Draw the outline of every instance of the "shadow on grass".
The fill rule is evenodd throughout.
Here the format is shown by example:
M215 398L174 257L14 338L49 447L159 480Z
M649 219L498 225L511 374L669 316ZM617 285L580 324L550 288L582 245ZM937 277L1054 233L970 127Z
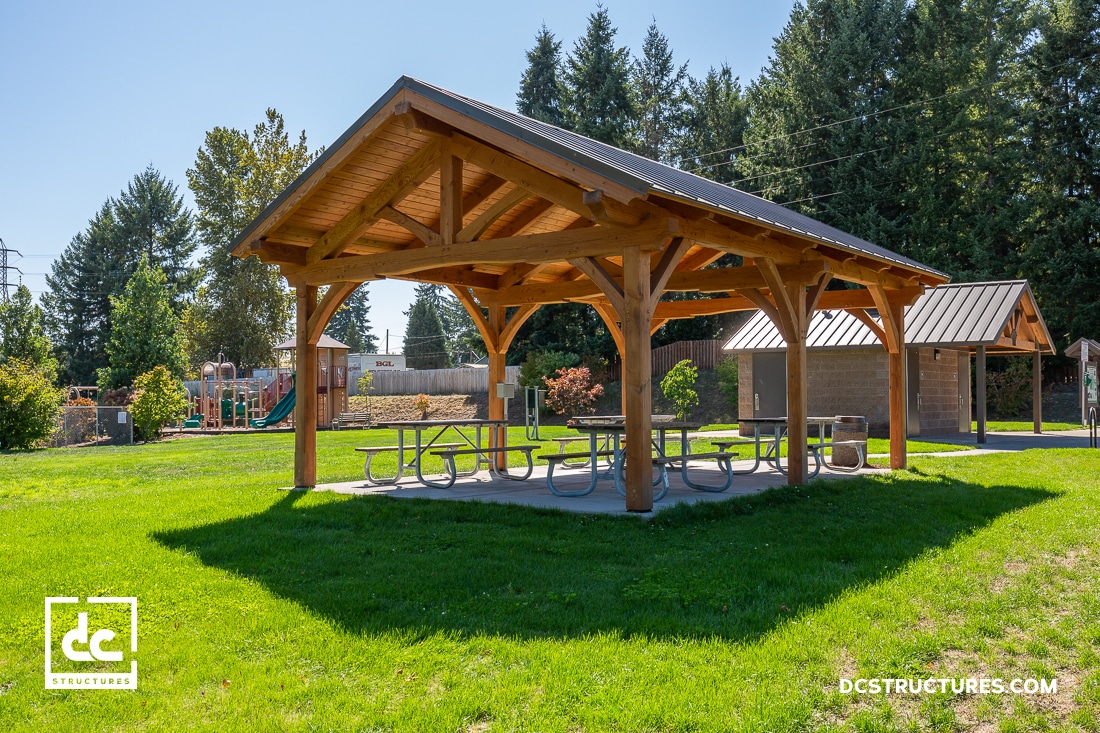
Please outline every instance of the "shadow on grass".
M798 489L786 488L751 497L670 509L649 523L633 517L588 516L501 505L329 495L318 503L296 506L305 494L288 492L264 512L218 523L153 535L163 546L195 553L203 563L257 580L279 596L292 600L354 632L406 631L415 635L437 632L502 634L523 637L565 637L604 632L626 636L756 638L799 611L821 606L850 588L885 578L929 549L947 545L1002 515L1056 496L1043 490L1008 486L985 487L939 477L913 476L819 482Z

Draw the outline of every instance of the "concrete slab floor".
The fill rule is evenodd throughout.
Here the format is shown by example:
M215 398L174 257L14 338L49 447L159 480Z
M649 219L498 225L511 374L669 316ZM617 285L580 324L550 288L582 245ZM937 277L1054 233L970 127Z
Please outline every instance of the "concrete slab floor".
M355 495L385 496L397 499L422 498L455 501L478 501L553 509L586 514L628 515L648 518L677 504L722 501L735 497L757 494L774 487L786 485L787 478L773 468L766 468L763 464L756 472L735 477L732 486L724 492L718 493L695 490L684 484L678 470L669 472L670 488L665 497L655 504L652 512L628 512L625 507L625 499L618 494L611 478L599 481L596 489L588 495L579 497L559 497L550 492L545 482L546 466L536 466L530 478L525 481L494 479L486 470L469 478L459 478L451 489L435 489L423 486L415 478L403 477L398 485L375 486L363 480L318 485L313 490ZM555 469L555 486L563 490L585 489L590 479L590 469ZM692 463L690 476L695 483L713 485L725 483L722 474L713 461ZM856 475L823 468L817 478L832 479ZM734 463L734 470L746 470L752 467L752 461ZM882 469L864 468L859 474L882 472Z

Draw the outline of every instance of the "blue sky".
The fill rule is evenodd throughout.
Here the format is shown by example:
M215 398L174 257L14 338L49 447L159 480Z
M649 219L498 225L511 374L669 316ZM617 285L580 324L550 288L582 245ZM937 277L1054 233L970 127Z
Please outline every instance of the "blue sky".
M5 3L0 10L0 239L26 257L16 262L36 296L47 287L42 273L104 203L150 163L177 184L188 205L194 206L184 177L207 130L219 125L251 130L269 106L281 111L291 132L306 130L311 148L332 142L403 73L511 110L535 31L545 22L568 50L583 31L595 1L558 0L552 3L314 2L150 2L62 3L45 1ZM701 77L709 67L728 63L745 84L759 73L788 17L794 0L659 3L648 0L623 3L607 1L619 43L639 52L645 29L655 16L681 63L688 60L690 73ZM372 327L380 338L390 328L392 349L399 349L411 293L410 285L389 281L370 284Z

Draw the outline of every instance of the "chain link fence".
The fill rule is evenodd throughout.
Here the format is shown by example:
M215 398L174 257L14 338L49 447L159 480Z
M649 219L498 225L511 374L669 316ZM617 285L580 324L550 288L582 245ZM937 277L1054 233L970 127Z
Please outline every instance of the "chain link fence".
M52 440L53 447L119 445L131 445L133 441L133 427L128 408L113 406L64 406L58 420L58 428Z

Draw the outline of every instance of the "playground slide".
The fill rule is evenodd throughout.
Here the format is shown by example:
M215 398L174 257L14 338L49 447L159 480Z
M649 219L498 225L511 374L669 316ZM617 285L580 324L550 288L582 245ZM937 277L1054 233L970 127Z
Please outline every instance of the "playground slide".
M284 420L291 414L295 405L295 389L293 386L273 408L269 414L262 418L254 419L250 420L250 425L255 428L263 428L275 425Z

